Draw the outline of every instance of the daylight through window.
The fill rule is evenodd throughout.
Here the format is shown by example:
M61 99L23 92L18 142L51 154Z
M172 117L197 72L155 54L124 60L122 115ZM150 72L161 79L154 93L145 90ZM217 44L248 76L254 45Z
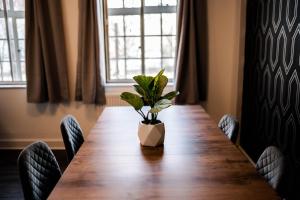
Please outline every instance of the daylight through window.
M176 39L176 18L177 0L106 0L108 18L106 22L107 26L107 60L107 68L106 70L107 82L129 82L134 75L140 74L155 75L161 68L165 68L165 73L172 82L174 74L174 66Z
M0 83L10 84L21 83L26 81L25 68L25 33L24 6L25 0L0 0Z

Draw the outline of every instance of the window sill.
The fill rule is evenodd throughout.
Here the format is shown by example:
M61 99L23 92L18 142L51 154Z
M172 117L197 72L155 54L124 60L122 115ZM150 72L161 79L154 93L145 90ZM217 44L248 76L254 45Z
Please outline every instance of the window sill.
M0 84L0 89L25 89L26 88L26 84Z
M131 92L135 92L132 86L133 86L133 83L108 83L110 84L105 84L105 90L107 95L119 95L123 92L126 91ZM26 84L0 84L0 89L26 89ZM165 92L169 92L173 90L174 84L169 82L165 89Z
M119 95L123 92L127 91L128 92L135 92L135 90L133 88L133 83L107 83L105 86L105 92L107 96L110 96ZM165 93L173 91L174 87L174 84L172 83L168 83L165 89Z

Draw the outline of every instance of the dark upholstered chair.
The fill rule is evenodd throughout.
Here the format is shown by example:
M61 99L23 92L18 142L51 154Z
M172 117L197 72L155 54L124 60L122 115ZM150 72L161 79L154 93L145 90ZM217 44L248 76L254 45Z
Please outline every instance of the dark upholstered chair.
M67 154L68 160L71 161L77 152L84 141L82 131L79 124L75 118L71 115L67 115L62 119L60 127L61 128L61 132L66 150Z
M271 146L266 148L258 160L256 166L256 168L259 174L261 174L274 189L277 190L283 175L284 169L284 157L283 155L278 148L274 146Z
M59 166L55 157L51 150L46 143L42 142L43 141L39 141L32 144L27 147L21 152L19 156L18 161L19 172L23 190L24 196L26 200L45 200L49 195L62 175Z
M237 138L239 129L239 124L238 122L233 116L229 115L224 115L219 122L218 126L230 140L234 143L236 143Z

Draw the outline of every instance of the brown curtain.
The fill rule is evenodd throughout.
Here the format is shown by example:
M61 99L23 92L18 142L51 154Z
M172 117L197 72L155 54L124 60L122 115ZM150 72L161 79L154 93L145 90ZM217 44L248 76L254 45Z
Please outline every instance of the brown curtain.
M77 75L76 84L76 100L86 103L105 104L105 93L104 88L101 82L100 69L99 46L98 22L97 19L97 7L96 0L79 0L79 27L78 50Z
M180 93L174 101L178 104L196 104L206 99L207 83L207 23L206 0L180 0L178 10L178 30L177 30L176 75L175 79L176 83L176 88Z
M28 102L60 102L69 100L68 82L67 75L67 67L64 36L61 5L61 0L25 0L25 7L26 41L26 64L27 86L27 96Z

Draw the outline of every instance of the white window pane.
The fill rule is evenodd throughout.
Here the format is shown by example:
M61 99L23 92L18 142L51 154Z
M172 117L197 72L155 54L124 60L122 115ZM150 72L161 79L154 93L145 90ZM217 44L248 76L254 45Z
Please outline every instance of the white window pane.
M26 73L25 62L21 62L21 66L22 80L20 81L26 81Z
M4 2L0 1L0 11L4 10L3 3Z
M144 17L145 31L145 35L160 35L161 33L161 25L160 14L145 14Z
M13 73L13 77L14 81L22 81L21 67L20 63L19 65L16 61L13 61L12 64Z
M145 37L145 57L148 58L154 58L161 57L161 37L155 36L153 37Z
M125 34L128 36L133 36L140 35L141 30L140 29L140 15L127 15L129 16L125 16Z
M122 8L123 6L123 0L107 0L108 6L108 8Z
M15 48L17 48L16 45L16 41L12 39L10 41L11 58L13 62L17 60L18 49Z
M124 38L122 37L111 37L109 40L109 54L110 58L123 58L125 57L124 50Z
M2 81L12 81L11 72L10 63L8 62L0 62L0 69L2 73L1 75Z
M162 0L162 5L165 6L176 6L177 4L177 0Z
M144 14L144 36L141 35L141 15L136 14L137 10L140 14L142 0L108 0L108 8L122 8L120 9L111 10L116 14L120 12L118 16L109 16L109 63L110 61L109 76L110 80L115 81L117 80L122 81L122 79L130 80L135 75L142 73L142 67L144 67L146 74L153 75L157 74L160 69L165 68L167 76L173 79L174 73L174 62L176 42L176 13L148 13ZM144 7L177 6L177 0L144 0ZM143 63L141 56L144 49L145 61ZM123 39L123 43L118 41L113 36L118 36L120 40ZM142 39L143 36L144 45L142 50L141 43ZM119 16L125 13L129 13L125 15ZM144 9L148 12L150 9ZM145 66L141 65L145 62Z
M12 18L8 18L7 22L8 20L8 30L9 36L12 40L14 38L14 34L13 27ZM3 30L3 31L5 34L5 39L6 37L6 25L4 18L3 21L1 25L1 29L3 24L3 27L5 30ZM1 31L2 33L2 29Z
M163 30L162 31L164 35L176 35L176 13L164 13L166 14L162 14L162 25L163 23L162 28Z
M14 35L13 22L12 18L8 18L8 30L10 41L9 39L11 53L11 57L12 61L16 61L17 59L16 52L17 54L16 50L17 50L15 45L16 45L14 38L15 38ZM4 55L4 58L7 60L9 60L9 48L8 50L7 42L5 42L4 47L5 46L7 46L3 48L6 48L2 50L5 51L2 55ZM1 49L2 46L1 45L0 43L0 48ZM0 54L0 58L1 56ZM6 29L6 26L5 27ZM1 53L1 50L0 51Z
M2 81L26 81L25 64L25 25L24 18L16 18L8 17L7 24L6 26L5 19L0 19L0 72ZM9 16L15 16L13 12L18 11L17 16L20 17L20 13L22 14L21 17L24 16L25 4L25 0L5 0L6 6L9 11ZM9 36L9 41L7 38L7 32ZM1 8L3 8L2 1L1 1ZM7 25L9 26L7 31ZM9 50L9 46L10 48L10 53Z
M155 75L160 71L162 67L161 63L161 59L145 59L145 71L146 75L154 76Z
M129 58L140 58L141 56L141 48L140 44L141 40L140 37L127 37L126 40L126 53L127 53L126 57Z
M124 35L123 16L109 16L109 36L122 36Z
M9 55L8 42L5 40L0 40L0 61L7 61L9 62L10 58L9 60Z
M116 37L112 37L114 38L109 38L109 56L110 58L114 58L118 57L116 55L117 49L119 48L119 44L115 41L119 39Z
M124 7L129 8L134 8L141 7L141 0L124 0Z
M25 61L25 41L23 40L18 40L19 44L19 50L18 48L19 58L21 61Z
M14 10L19 11L25 11L25 0L13 0L14 6Z
M25 20L23 19L17 19L16 22L17 25L18 39L24 39L25 37Z
M173 79L174 77L174 72L175 66L174 68L175 62L175 58L170 58L172 59L163 59L162 62L163 63L162 66L165 70L165 73L164 73L169 79Z
M0 18L0 39L3 39L7 37L6 33L6 29L5 20L2 18Z
M139 59L130 59L126 60L127 64L127 69L126 78L128 79L132 79L134 75L135 76L139 74L141 74L141 60Z
M6 9L9 10L10 10L10 5L9 0L4 1L6 2ZM1 9L4 9L4 5L2 4L2 0L1 1L1 5L2 5Z
M125 79L125 60L123 59L119 60L110 60L110 75L111 79Z
M162 55L164 56L162 57L175 57L175 53L176 41L176 37L174 36L163 36L162 39L163 45L162 49L163 51Z
M9 30L8 31L10 39L13 39L14 37L13 25L12 18L8 18L8 28Z
M161 0L145 0L145 6L160 6L161 4Z

